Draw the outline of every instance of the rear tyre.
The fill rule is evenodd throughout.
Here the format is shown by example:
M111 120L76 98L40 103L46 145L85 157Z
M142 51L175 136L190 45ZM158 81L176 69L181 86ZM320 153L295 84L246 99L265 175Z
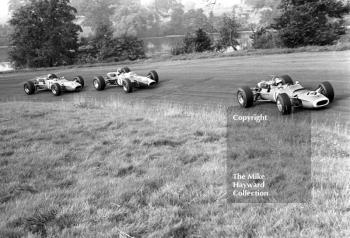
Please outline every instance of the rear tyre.
M249 87L245 86L243 87L238 89L237 94L237 98L238 102L242 108L247 108L252 106L254 101L253 94L252 90Z
M27 95L30 95L35 93L35 87L34 82L30 81L27 81L24 85L24 90Z
M154 70L150 71L147 75L147 77L153 80L158 84L159 80L159 78L158 73Z
M83 89L84 87L84 81L83 77L78 75L78 76L75 77L74 80L75 81L79 83L79 85L80 83Z
M131 81L128 79L124 79L123 82L123 89L125 93L131 93L133 89Z
M291 113L292 107L291 101L289 97L286 93L282 93L280 94L279 94L276 101L277 103L277 107L279 111L282 115L286 115Z
M316 88L321 89L320 92L322 94L330 100L328 101L332 102L334 99L334 90L331 84L327 81L323 82Z
M289 75L282 75L278 77L282 80L282 84L285 84L283 85L288 84L293 85L294 83L292 79Z
M96 76L95 78L94 76L93 85L96 90L101 91L105 89L106 84L105 79L101 76Z
M123 67L122 70L123 73L129 73L131 70L130 71L129 67Z
M51 86L51 90L54 96L58 96L60 95L62 91L61 86L57 83L56 83Z

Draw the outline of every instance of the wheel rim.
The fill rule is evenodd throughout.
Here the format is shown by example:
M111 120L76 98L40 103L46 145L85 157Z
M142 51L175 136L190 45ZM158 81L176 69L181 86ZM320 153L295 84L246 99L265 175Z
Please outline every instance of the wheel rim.
M283 106L280 100L277 100L277 106L279 111L282 112L283 110Z
M56 94L56 90L57 89L53 88L52 89L53 94Z
M125 91L127 91L127 89L126 85L123 85L124 92Z
M24 90L27 94L29 94L29 90L28 86L26 86L25 85Z
M238 101L240 105L244 105L244 98L241 92L239 93L238 94Z
M99 86L99 85L97 81L97 79L96 81L95 79L93 83L95 88L98 88Z

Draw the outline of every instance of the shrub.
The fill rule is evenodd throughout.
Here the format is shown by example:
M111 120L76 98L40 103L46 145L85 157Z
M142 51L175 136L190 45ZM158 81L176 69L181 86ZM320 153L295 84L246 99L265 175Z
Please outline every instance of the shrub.
M186 34L184 39L183 40L182 44L178 44L173 48L171 50L172 55L176 55L188 53L199 52L209 51L213 50L212 43L210 36L204 31L200 28L193 34L189 33Z
M252 47L256 49L267 49L276 47L276 45L274 41L274 37L272 33L266 30L266 28L262 27L260 28L259 28L255 31L253 31L253 33L250 37L252 40Z
M340 36L345 34L344 19L343 21L344 16L350 12L350 3L344 4L344 1L332 0L326 0L322 1L316 0L308 0L310 1L301 0L297 1L283 0L280 6L282 13L273 26L278 31L285 46L293 48L296 47L311 45L326 45L335 43L340 37Z

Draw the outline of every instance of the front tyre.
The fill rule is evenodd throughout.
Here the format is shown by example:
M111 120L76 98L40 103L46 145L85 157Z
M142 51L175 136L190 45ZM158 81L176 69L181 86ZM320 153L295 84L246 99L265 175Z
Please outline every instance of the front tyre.
M80 83L82 87L80 88L84 88L84 81L83 77L78 75L79 76L76 76L73 80L79 83L79 85Z
M51 87L51 90L54 96L58 96L60 95L62 91L61 87L58 83L54 83Z
M123 89L125 93L131 93L133 89L131 81L128 79L124 79L123 82Z
M332 102L334 99L334 90L331 84L327 81L323 82L317 87L320 93L322 94L330 100L328 101Z
M159 82L159 78L158 73L154 70L150 71L147 75L147 77L153 80L158 84Z
M35 93L35 87L34 82L30 81L27 81L24 85L24 90L27 95L30 95Z
M243 87L238 89L237 94L237 98L238 102L242 108L247 108L252 106L254 101L253 94L252 90L249 87L245 86Z
M93 85L96 90L101 91L105 89L106 84L105 79L101 76L96 76L93 81Z
M283 93L279 94L276 101L277 105L277 107L279 111L282 115L286 115L290 114L292 110L292 106L291 101L289 97L286 93Z

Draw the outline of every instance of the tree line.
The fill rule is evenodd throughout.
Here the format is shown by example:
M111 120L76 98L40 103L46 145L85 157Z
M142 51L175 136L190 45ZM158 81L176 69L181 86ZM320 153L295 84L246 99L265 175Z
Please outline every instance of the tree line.
M307 0L246 0L254 9L260 9L261 15L259 24L248 24L242 16L236 13L238 6L234 6L231 13L216 17L212 12L207 16L202 9L191 9L185 12L183 4L176 0L156 0L148 7L142 6L139 0L10 0L10 8L12 12L10 42L11 47L10 58L19 67L43 67L77 63L81 63L114 60L135 59L144 57L143 43L139 37L186 34L183 43L177 46L172 50L172 54L177 54L215 50L220 50L230 47L236 49L239 29L251 29L253 33L251 37L255 48L269 48L278 46L293 47L308 45L320 45L333 44L341 35L345 34L344 16L350 12L349 3L337 0ZM77 24L77 16L83 19L82 26L89 26L92 30L93 34L85 38L78 39L79 34L82 30L81 26ZM216 42L212 41L207 34L218 32L220 36ZM277 34L272 34L270 29L276 30Z

